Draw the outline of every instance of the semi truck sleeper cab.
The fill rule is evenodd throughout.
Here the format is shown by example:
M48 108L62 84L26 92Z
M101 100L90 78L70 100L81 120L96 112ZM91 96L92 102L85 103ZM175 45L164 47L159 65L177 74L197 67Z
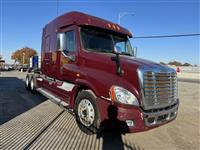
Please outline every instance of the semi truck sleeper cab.
M33 92L37 91L67 107L74 111L77 120L82 126L87 128L94 127L98 128L101 122L108 117L107 110L110 105L116 106L118 110L117 118L122 121L126 122L130 132L138 132L148 130L170 122L176 118L178 109L179 102L177 92L177 80L176 71L168 67L149 61L135 57L135 52L132 48L129 39L133 36L128 30L116 24L109 21L79 12L70 12L58 17L54 20L46 25L43 30L41 56L41 70L33 72L27 74L26 81L26 87Z

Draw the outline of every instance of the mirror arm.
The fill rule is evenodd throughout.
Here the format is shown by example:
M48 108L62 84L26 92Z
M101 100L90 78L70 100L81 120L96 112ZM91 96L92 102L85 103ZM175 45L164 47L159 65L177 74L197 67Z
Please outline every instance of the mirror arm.
M117 75L121 75L122 74L122 70L120 64L120 60L118 52L116 55L116 71Z
M69 60L74 62L76 57L74 56L76 55L70 55L72 56L68 56Z
M70 56L66 55L62 50L62 55L67 58L71 61L75 61L75 57L76 59L75 55L68 55Z
M70 60L70 61L74 62L75 60L75 55L68 56L66 55L64 56Z
M123 75L124 73L124 72L121 68L120 64L120 60L119 53L114 53L117 55L115 57L111 57L111 60L116 62L116 74L119 75Z

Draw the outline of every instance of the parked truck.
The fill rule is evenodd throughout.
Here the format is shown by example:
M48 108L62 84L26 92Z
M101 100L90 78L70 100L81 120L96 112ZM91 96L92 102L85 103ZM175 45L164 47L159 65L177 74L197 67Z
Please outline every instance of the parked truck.
M29 63L30 61L29 66L31 68L40 68L39 63L39 58L36 54L35 56L30 57L30 59Z
M94 127L98 128L100 123L108 117L107 110L110 105L116 106L118 111L117 118L127 124L130 132L136 132L145 131L159 126L168 123L176 118L179 104L177 92L177 78L176 71L166 66L142 59L136 57L136 50L132 48L129 38L133 36L128 30L119 25L106 20L83 13L77 12L70 12L58 17L54 20L46 25L43 30L42 40L41 61L41 70L39 71L28 73L26 77L26 87L33 92L37 91L67 107L73 111L77 120L82 126L87 128Z
M30 57L29 63L29 67L28 72L34 71L33 72L37 70L41 69L41 57L37 55Z

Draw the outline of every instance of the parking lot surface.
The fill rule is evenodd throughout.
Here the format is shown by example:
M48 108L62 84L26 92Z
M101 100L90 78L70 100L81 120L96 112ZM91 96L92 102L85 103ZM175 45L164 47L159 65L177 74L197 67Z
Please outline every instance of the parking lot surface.
M100 137L94 134L93 135L89 135L81 131L78 126L73 115L66 110L39 94L33 95L27 91L24 86L24 80L26 73L17 72L3 72L0 77L0 121L1 125L0 129L1 137L0 149L71 149L86 149L92 150L97 149L116 149L114 150L122 149L141 150L139 149L152 150L158 150L162 149L171 150L187 150L191 149L198 150L200 149L200 96L200 84L197 82L184 82L180 81L178 85L179 87L178 93L180 100L180 106L178 116L175 121L172 122L160 127L149 131L116 136Z

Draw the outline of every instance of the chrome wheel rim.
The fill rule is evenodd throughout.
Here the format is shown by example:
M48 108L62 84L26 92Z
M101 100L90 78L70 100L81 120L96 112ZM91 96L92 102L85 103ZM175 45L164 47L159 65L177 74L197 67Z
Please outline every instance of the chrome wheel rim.
M34 90L34 83L32 78L31 83L31 90Z
M95 113L94 108L91 102L87 99L82 99L79 104L78 107L78 115L82 124L88 127L92 125L94 123Z
M28 77L26 79L26 86L28 87L29 84Z

